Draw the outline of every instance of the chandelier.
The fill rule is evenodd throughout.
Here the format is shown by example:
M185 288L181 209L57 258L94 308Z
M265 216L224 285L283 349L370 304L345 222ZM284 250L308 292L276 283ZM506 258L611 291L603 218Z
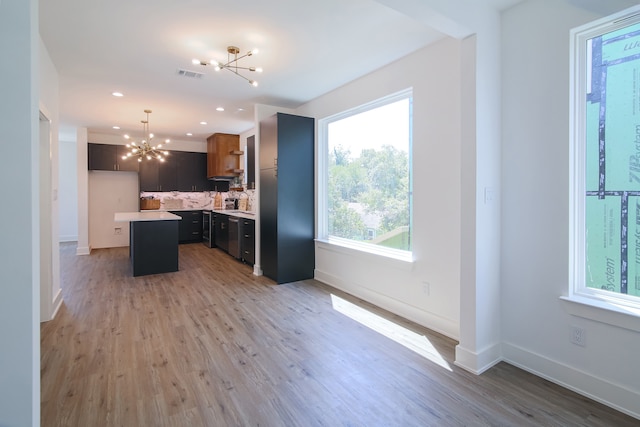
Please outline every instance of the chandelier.
M252 50L243 55L239 56L240 50L238 47L232 46L228 46L227 49L228 55L227 62L223 63L213 60L207 62L196 59L193 59L193 64L205 66L209 65L213 65L215 70L218 71L225 69L244 79L256 88L258 86L258 82L243 75L238 71L241 70L252 72L262 72L262 68L258 67L242 67L238 65L238 62L244 58L251 56L258 53L257 49Z
M152 111L145 108L146 120L141 120L143 127L143 135L140 143L133 141L130 142L125 146L129 148L128 154L122 156L123 160L133 157L137 157L138 162L142 162L143 157L149 160L155 159L161 162L165 162L165 156L169 155L168 151L161 150L162 144L151 145L154 137L153 133L150 132L149 125L149 115ZM130 139L129 135L124 135L125 139ZM166 139L164 143L169 143L170 139Z

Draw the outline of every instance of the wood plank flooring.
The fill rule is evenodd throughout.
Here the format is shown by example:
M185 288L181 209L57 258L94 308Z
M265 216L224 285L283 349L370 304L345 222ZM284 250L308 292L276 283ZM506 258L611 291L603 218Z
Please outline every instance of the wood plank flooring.
M281 285L252 274L252 268L201 244L180 245L179 272L133 278L129 270L128 248L94 250L90 256L75 256L75 244L61 245L61 264L64 304L55 319L41 326L42 426L434 426L638 426L639 421L502 362L479 377L453 366L455 342L313 280ZM383 335L344 314L350 310L382 331ZM412 342L415 352L397 342ZM423 355L440 357L436 364Z

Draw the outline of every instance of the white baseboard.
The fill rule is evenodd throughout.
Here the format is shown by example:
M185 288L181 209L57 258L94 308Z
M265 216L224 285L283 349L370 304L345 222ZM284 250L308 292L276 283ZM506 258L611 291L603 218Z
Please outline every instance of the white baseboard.
M636 390L631 390L621 385L616 384L565 364L553 360L520 347L511 344L503 343L502 348L504 361L575 392L613 408L632 417L640 419L640 393Z
M62 304L62 292L59 288L56 294L51 303L46 306L48 307L41 307L40 317L40 322L42 323L50 321L54 319L58 311Z
M59 242L77 242L78 238L78 236L76 235L62 235L60 236L59 237Z
M254 263L253 270L253 274L257 276L261 276L263 275L263 271L261 269L259 265L255 264Z
M77 247L76 251L76 255L89 255L91 251L90 247Z
M373 291L365 287L355 283L345 281L335 276L317 269L314 271L314 278L319 281L340 290L362 299L377 306L432 330L455 340L458 340L458 325L449 320L425 311L404 302Z
M63 300L62 293L61 289L58 289L58 291L54 297L52 306L53 308L51 316L51 320L53 320L62 304Z
M477 375L481 374L502 360L501 349L501 344L496 344L488 347L479 352L474 352L467 349L458 344L455 348L455 359L454 364L468 371Z

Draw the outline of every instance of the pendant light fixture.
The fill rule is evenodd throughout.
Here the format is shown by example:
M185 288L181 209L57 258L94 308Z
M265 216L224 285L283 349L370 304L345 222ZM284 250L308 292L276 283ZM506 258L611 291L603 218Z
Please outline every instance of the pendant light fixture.
M222 63L211 59L209 62L202 61L198 59L193 59L193 64L205 66L209 65L213 65L215 70L218 71L225 69L244 79L256 88L258 86L258 82L241 74L239 70L262 73L262 68L258 67L243 67L238 65L238 62L243 59L258 53L257 49L252 50L243 55L238 56L240 53L240 49L235 46L227 46L228 57L226 63Z
M127 154L122 156L123 160L133 157L137 157L138 162L142 162L143 159L152 160L157 160L161 162L165 162L165 157L170 153L167 151L161 150L162 142L155 145L152 143L154 136L150 131L149 122L149 114L153 112L149 109L145 109L146 116L146 120L141 120L143 127L143 132L141 142L131 141L125 145L130 149ZM170 139L167 139L163 142L166 144L170 143ZM129 135L125 135L125 139L130 139Z

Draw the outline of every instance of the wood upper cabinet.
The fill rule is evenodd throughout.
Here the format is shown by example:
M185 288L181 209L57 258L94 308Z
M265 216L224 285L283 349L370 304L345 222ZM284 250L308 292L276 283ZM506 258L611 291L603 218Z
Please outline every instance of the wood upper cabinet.
M94 170L117 171L133 171L137 172L139 169L139 162L134 158L130 158L124 161L122 158L128 151L126 147L122 145L102 144L88 143L88 170Z
M232 134L216 133L207 138L207 178L224 177L231 177L240 176L243 171L240 166L240 156L244 153L240 151L239 135Z

